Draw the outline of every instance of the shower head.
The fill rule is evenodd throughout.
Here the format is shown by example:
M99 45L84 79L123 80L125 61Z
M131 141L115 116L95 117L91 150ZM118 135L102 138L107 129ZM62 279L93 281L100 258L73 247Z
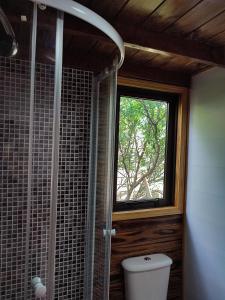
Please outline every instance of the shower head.
M0 8L0 52L0 56L5 56L10 57L16 55L16 54L18 50L18 45L15 36L15 34L9 21L7 17L1 7Z

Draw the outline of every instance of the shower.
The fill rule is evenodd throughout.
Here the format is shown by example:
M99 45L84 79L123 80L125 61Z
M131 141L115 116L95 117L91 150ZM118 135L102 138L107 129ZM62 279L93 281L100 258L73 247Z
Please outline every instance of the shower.
M29 300L38 297L45 299L107 300L109 296L110 254L111 240L112 190L114 162L114 139L115 129L117 72L124 60L124 47L122 39L111 25L90 9L72 0L44 0L40 2L46 9L40 9L38 0L22 0L20 4L11 0L3 2L0 17L2 27L0 33L0 157L0 238L0 269L0 300ZM86 61L91 54L76 41L80 34L75 26L87 24L98 29L109 38L110 44L115 47L114 56L108 64L94 69ZM87 40L81 38L80 43L89 44ZM69 50L74 43L78 50Z

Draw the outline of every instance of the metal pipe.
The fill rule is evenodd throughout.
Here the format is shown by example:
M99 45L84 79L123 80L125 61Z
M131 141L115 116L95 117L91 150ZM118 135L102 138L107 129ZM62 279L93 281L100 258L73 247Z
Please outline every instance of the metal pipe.
M33 152L33 133L34 111L34 91L35 87L36 55L36 48L37 26L37 5L38 4L34 3L33 12L32 30L31 43L31 57L30 80L30 102L29 125L29 139L28 162L28 181L27 196L26 229L25 260L25 279L24 296L24 300L29 299L27 294L28 290L28 282L31 280L28 280L29 255L30 228L31 212L32 190L32 184Z
M64 16L63 12L58 11L57 17L56 32L55 72L54 87L54 95L53 130L52 155L51 178L51 188L50 211L50 225L49 244L48 267L47 296L47 300L54 299L55 285L55 261L56 239L57 208L58 186L59 157L60 128L61 101L62 70L63 48L63 38Z
M94 261L95 239L95 231L96 209L96 203L97 165L98 138L98 129L99 107L99 84L95 77L93 78L92 85L92 92L91 115L90 138L89 164L88 199L87 223L86 236L86 255L85 278L85 293L84 298L87 300L93 300L93 289L94 267Z

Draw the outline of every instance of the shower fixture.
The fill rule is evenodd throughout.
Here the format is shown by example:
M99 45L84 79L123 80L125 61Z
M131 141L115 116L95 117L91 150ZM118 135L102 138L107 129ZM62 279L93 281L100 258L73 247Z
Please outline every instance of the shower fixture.
M0 23L1 21L0 28L0 55L9 57L14 56L17 54L18 50L18 46L13 29L9 21L1 7L0 8Z
M46 287L42 282L41 278L39 277L34 277L32 280L32 285L35 293L35 297L39 299L46 299Z
M41 4L38 4L39 9L43 11L47 9L45 8L47 8L45 4L39 3Z
M0 188L0 194L4 194L4 207L1 206L0 229L0 262L5 270L3 277L4 287L0 289L0 300L21 299L83 299L87 300L98 299L109 300L111 236L116 233L112 226L112 198L114 136L115 129L117 72L123 62L125 53L123 41L119 34L108 22L91 10L72 0L20 0L16 6L14 0L7 0L7 7L0 7L0 98L1 102L0 119L4 131L0 138L0 152L3 153L4 164L0 164L0 171L5 172L4 183ZM64 58L69 57L71 65L63 66L63 52L66 48L67 42L63 45L64 36L67 40L67 22L64 29L64 14L69 14L94 26L107 35L117 45L117 56L106 64L99 64L95 70L83 69L73 61L74 53L64 53ZM17 53L18 43L21 49L17 59L10 58ZM51 61L44 59L51 53ZM11 13L12 18L7 15Z

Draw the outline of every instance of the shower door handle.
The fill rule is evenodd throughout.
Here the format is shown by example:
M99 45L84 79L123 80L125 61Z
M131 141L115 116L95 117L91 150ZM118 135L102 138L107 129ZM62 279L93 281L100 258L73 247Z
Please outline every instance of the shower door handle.
M116 235L116 230L114 227L113 229L109 230L111 229L107 230L108 229L103 229L103 235L105 238L108 233L111 237Z

